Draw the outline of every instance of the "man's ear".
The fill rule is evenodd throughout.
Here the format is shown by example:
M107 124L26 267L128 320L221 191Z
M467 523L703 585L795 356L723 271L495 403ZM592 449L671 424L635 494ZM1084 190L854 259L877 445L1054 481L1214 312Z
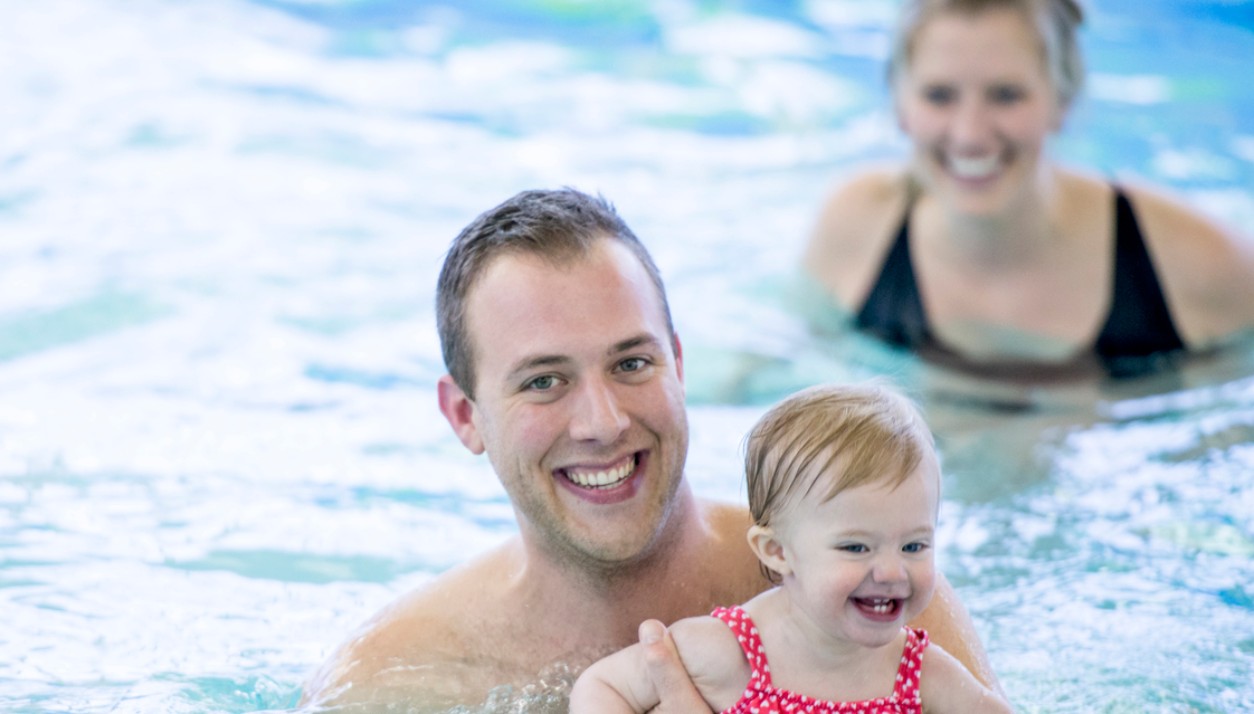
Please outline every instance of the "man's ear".
M474 418L476 406L450 376L446 374L439 379L437 386L439 408L459 439L468 450L477 455L483 453L485 448Z
M681 342L678 333L673 333L673 341L674 355L678 378L682 385L684 377L683 362L683 351Z
M758 558L766 567L782 576L791 575L791 568L786 556L785 549L772 528L755 524L749 528L747 535L748 542L751 549Z

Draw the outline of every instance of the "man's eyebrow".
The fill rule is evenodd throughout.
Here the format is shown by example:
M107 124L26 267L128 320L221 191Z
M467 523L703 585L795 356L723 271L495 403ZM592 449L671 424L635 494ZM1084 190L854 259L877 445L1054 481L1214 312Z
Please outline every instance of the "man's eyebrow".
M523 373L540 368L557 366L568 364L571 360L569 357L561 355L536 355L522 358L509 370L508 375L511 379Z
M573 361L571 357L564 355L556 354L546 355L542 354L526 356L517 361L507 374L512 378L524 373L537 369L560 366L569 364ZM644 347L659 348L662 344L660 340L651 334L643 333L642 334L628 338L612 345L607 351L606 355L614 355Z
M607 352L608 355L613 355L633 350L642 347L661 348L661 341L652 334L644 333L639 335L623 340L613 345Z

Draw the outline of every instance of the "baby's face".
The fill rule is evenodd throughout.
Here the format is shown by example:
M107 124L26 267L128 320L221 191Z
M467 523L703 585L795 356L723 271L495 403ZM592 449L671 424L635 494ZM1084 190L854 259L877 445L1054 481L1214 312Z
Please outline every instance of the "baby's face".
M934 538L939 499L939 470L935 458L929 455L899 486L883 481L845 490L823 504L811 498L790 508L777 523L777 530L790 570L783 583L794 603L824 632L868 646L881 646L893 641L900 627L925 610L935 585Z

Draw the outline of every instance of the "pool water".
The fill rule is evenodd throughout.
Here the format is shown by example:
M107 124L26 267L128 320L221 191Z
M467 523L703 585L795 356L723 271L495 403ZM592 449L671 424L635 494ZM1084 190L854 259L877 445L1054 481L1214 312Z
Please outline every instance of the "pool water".
M893 3L877 0L698 2L278 0L46 0L11 4L0 27L0 591L0 710L15 712L238 712L294 708L302 682L362 621L394 598L514 532L512 512L486 461L465 453L437 412L433 386L442 371L432 309L434 279L446 244L477 213L523 188L569 185L606 194L656 255L685 348L692 431L689 476L701 494L741 501L739 439L768 403L807 383L888 374L921 398L937 432L946 470L940 562L972 613L1005 689L1021 712L1254 712L1254 348L1132 382L1058 385L982 384L934 369L819 319L792 279L802 244L823 194L846 171L903 152L879 77ZM1084 40L1092 78L1055 151L1116 178L1155 181L1248 233L1254 224L1254 1L1093 0Z

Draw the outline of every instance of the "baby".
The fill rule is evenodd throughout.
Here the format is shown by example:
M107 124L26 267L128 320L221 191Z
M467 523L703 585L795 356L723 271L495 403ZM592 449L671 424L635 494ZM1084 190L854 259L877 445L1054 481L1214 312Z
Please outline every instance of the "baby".
M681 620L670 628L681 658L699 692L714 711L739 713L796 712L1010 712L1008 706L982 686L954 657L929 642L927 632L905 624L924 610L933 593L935 575L933 549L940 496L940 472L931 434L913 403L898 393L879 385L813 387L787 398L767 412L747 436L746 471L749 504L755 523L748 529L748 542L775 586L740 606L715 609L712 615ZM638 644L604 658L582 673L571 694L571 713L646 712L659 703Z

